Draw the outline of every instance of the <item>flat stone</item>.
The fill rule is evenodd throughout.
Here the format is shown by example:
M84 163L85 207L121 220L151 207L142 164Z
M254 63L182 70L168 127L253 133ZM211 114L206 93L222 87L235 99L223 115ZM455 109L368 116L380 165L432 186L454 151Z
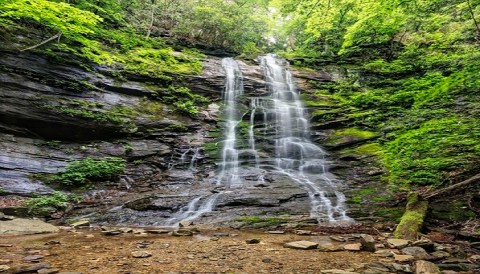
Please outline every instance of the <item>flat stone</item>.
M422 239L417 241L416 241L412 243L411 242L411 246L415 246L420 247L426 250L426 251L430 251L430 252L434 250L434 244L431 240L427 239Z
M60 270L55 268L50 268L46 269L41 269L36 272L39 274L54 274L59 273Z
M406 247L401 250L402 253L406 255L411 255L417 260L424 260L430 257L429 255L423 248L419 247Z
M50 268L50 265L47 263L36 263L38 264L28 265L22 265L14 267L11 268L10 272L15 274L24 273L36 272L41 269Z
M463 263L451 264L447 264L441 263L436 265L442 270L448 270L462 272L466 272L474 269L479 266L476 264Z
M147 251L135 251L131 253L132 255L132 257L137 258L145 258L153 256L151 255L153 254Z
M267 233L272 234L285 234L285 231L267 231Z
M40 255L30 255L23 258L24 262L25 261L35 262L40 260L44 258L44 256Z
M34 219L27 219L18 218L8 221L0 221L0 235L15 235L36 234L51 233L55 233L59 232L59 228L40 220Z
M367 251L371 252L375 252L376 251L375 240L371 235L366 234L362 234L360 238L361 245L361 249Z
M297 230L294 232L298 235L311 235L312 233L312 231L306 230Z
M329 238L334 241L340 242L344 242L347 240L343 237L339 236L330 236Z
M300 249L304 250L313 249L317 248L318 244L318 243L307 241L297 241L293 242L285 243L283 246L287 248Z
M434 260L440 260L445 259L449 257L450 257L450 253L443 251L436 251L430 254L430 255L433 261Z
M88 227L90 225L90 221L87 219L82 219L84 220L80 220L75 222L71 224L69 225L74 228L83 227Z
M387 246L391 248L401 249L402 248L407 247L410 242L410 241L402 239L394 239L392 238L387 240Z
M395 256L395 253L393 251L389 250L381 250L374 252L375 257L376 256L383 257L391 257Z
M172 232L172 236L180 237L181 236L192 236L193 234L193 232L189 230L177 230Z
M396 254L394 256L394 260L398 262L409 262L414 260L414 256L410 255L406 255Z
M133 229L128 227L124 227L117 229L123 233L132 233L133 231Z
M334 252L343 251L345 250L343 246L327 245L320 245L316 248L320 251L323 252Z
M9 270L11 268L9 266L5 265L0 265L0 272L5 272Z
M350 244L344 245L344 249L348 251L360 251L362 246L360 243L352 243L354 244Z
M119 235L123 233L121 230L113 229L115 230L107 230L101 231L102 235L108 236L112 236Z
M439 274L441 273L440 270L434 263L423 260L419 260L414 263L415 274Z

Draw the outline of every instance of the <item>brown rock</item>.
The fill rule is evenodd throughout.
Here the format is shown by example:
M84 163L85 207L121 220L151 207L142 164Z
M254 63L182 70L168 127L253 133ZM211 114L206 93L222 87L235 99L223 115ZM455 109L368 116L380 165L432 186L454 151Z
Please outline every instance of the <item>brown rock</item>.
M400 262L409 262L414 260L414 257L411 255L403 255L398 254L394 255L394 257L395 261Z
M285 243L283 246L287 248L300 249L306 250L309 249L313 249L317 248L318 244L318 243L307 241L295 241L297 242L293 242Z
M414 263L415 274L439 274L441 273L439 269L434 263L422 260L419 260Z
M375 252L376 251L375 240L371 235L366 234L362 234L360 238L361 244L361 249L367 251L371 252Z
M344 246L344 249L348 251L360 251L362 246L360 243L354 243L352 244L348 244Z

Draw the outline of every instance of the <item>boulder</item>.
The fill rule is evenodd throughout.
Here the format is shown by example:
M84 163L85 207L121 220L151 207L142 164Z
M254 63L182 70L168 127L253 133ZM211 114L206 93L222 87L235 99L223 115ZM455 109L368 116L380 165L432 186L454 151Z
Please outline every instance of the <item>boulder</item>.
M36 234L51 233L55 233L59 232L59 228L40 220L34 219L27 219L17 218L12 220L6 221L0 221L0 235L9 235Z
M371 235L366 234L362 234L360 238L361 244L361 249L367 251L371 252L375 252L376 251L375 240Z

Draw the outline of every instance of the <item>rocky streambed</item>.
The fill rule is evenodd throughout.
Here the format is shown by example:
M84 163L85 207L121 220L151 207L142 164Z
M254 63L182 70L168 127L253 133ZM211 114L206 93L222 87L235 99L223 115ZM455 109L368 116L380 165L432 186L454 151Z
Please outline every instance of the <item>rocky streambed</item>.
M79 222L68 227L55 227L44 224L40 226L38 221L22 220L31 230L20 232L11 230L0 238L0 273L180 273L330 273L334 274L377 273L415 273L419 274L450 273L477 273L480 269L480 244L461 241L454 241L447 235L439 233L432 233L425 235L418 241L410 241L391 238L391 233L371 227L346 227L328 231L317 227L297 227L293 224L262 229L244 230L206 226L196 226L189 222L183 223L180 228L171 231L155 227L93 227L87 222ZM6 223L20 220L0 220L0 233L5 233ZM25 234L23 233L51 232L47 234Z

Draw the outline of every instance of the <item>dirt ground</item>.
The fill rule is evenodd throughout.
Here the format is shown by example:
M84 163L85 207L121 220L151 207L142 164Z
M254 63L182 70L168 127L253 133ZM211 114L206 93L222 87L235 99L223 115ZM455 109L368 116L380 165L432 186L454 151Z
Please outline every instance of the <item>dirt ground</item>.
M98 229L82 229L75 231L63 231L57 234L18 236L4 236L0 238L0 262L13 268L36 263L46 263L62 272L99 273L109 274L114 273L234 273L320 273L321 270L336 269L346 270L356 268L366 263L382 260L368 252L322 252L318 250L300 250L285 248L281 245L289 241L306 240L324 244L340 244L325 236L314 235L304 236L293 234L269 234L262 231L210 230L191 236L176 237L165 234L124 234L112 236L102 235ZM151 254L150 258L134 258L132 252L136 251L145 251ZM247 244L246 241L252 239L260 240L259 244ZM32 262L25 261L35 256L40 257Z

